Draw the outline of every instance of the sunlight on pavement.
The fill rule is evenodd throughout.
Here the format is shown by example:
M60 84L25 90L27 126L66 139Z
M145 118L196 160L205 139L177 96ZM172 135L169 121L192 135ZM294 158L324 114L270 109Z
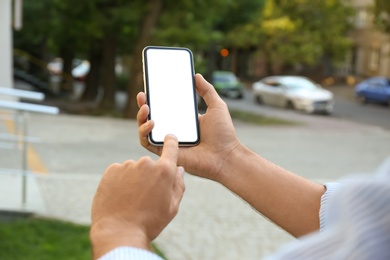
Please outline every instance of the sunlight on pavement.
M26 151L27 159L27 163L28 169L32 172L40 174L46 174L49 172L48 171L41 159L34 148L31 144L27 144L27 153ZM1 119L6 127L9 133L11 134L18 135L19 139L18 144L21 145L21 135L21 131L18 131L18 133L16 133L16 126L14 122L15 121L9 120ZM6 115L8 114L2 113Z

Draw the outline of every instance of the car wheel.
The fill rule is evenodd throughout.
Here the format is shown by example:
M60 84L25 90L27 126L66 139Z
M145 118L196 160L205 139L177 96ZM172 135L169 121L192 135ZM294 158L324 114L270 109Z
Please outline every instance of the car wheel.
M329 116L332 114L332 111L324 111L323 114Z
M260 95L256 95L258 96L255 96L255 102L258 104L263 104L263 100L261 96Z
M233 99L238 99L242 98L242 93L237 92L233 91L230 92L230 91L226 93L226 97Z
M295 108L295 107L292 101L290 100L288 100L286 106L287 109L294 110Z
M358 102L362 104L367 104L368 102L365 96L359 95L357 97Z

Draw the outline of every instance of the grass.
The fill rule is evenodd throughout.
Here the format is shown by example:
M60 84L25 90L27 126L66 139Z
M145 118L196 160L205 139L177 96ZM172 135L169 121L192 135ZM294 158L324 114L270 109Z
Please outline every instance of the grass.
M8 222L4 222L0 223L0 259L6 260L11 259L17 260L20 259L39 259L43 260L48 259L91 259L91 250L89 238L89 227L50 219L30 218L25 219L20 219Z
M282 119L260 115L256 113L254 113L238 110L229 110L230 114L233 119L235 119L248 123L259 125L298 125L299 123Z
M89 226L79 225L67 222L57 220L40 218L25 218L4 222L0 222L0 259L5 260L17 260L21 259L38 260L54 259L58 260L67 259L91 259L91 246L89 238ZM161 251L154 245L152 245L155 252L165 259Z

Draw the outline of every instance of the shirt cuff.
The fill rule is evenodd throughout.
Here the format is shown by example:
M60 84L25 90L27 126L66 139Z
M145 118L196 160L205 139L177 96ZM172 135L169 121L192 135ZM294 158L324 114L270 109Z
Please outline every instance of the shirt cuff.
M123 247L118 247L110 251L98 259L101 260L135 260L133 259L142 260L163 260L162 258L155 254L149 251L143 249L125 246L121 246Z
M328 223L327 222L326 214L327 215L329 210L328 209L330 199L332 196L334 192L334 191L338 189L340 185L340 183L325 183L324 185L326 189L326 192L322 195L321 200L320 210L319 214L320 222L320 231L323 231L326 227Z

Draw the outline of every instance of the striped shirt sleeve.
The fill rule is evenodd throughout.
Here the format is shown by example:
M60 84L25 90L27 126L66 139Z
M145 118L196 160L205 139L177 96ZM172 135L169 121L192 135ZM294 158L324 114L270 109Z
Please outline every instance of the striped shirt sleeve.
M326 183L324 186L326 187L326 191L321 198L321 202L319 215L320 223L320 231L324 230L327 224L326 221L326 214L329 210L329 202L334 192L340 185L340 183Z
M283 248L276 254L268 258L273 260L280 259L359 259L390 259L390 178L382 178L372 179L372 178L363 179L350 181L343 183L332 192L329 190L328 197L324 194L321 217L323 223L321 232L317 232L309 235Z
M99 260L119 260L117 259L124 260L163 260L162 258L155 254L149 251L137 248L132 247L122 246L123 247L118 247L110 251L106 254L102 256Z

